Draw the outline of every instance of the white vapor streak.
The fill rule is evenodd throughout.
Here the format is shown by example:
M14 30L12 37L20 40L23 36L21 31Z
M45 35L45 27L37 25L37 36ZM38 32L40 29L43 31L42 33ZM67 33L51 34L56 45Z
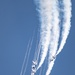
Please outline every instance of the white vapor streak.
M71 25L70 26L71 13L71 0L63 0L64 6L64 21L62 34L62 40L59 48L57 54L59 54L63 48L66 42L67 37L68 37Z
M53 67L54 63L56 59L56 57L62 50L66 42L67 37L68 37L71 25L70 26L71 14L71 0L63 0L63 8L64 6L63 12L64 16L63 14L63 20L64 20L62 25L62 29L61 30L61 26L59 26L62 19L58 17L62 17L60 13L62 12L59 11L60 7L58 6L59 2L58 1L60 0L39 0L38 3L39 3L39 7L40 19L41 24L40 28L41 26L40 31L40 42L41 40L40 44L41 48L40 46L41 56L40 61L38 65L37 70L41 67L44 62L45 58L47 57L47 53L49 54L48 61L48 67L46 73L46 75L49 75L50 74ZM60 39L59 40L60 35L60 31L62 30L61 39L60 45L59 43ZM58 43L59 45L59 50L58 47ZM62 3L59 4L62 5Z
M27 48L27 50L25 54L24 60L22 66L21 72L20 75L24 74L23 73L24 67L26 60L26 59L28 52L30 41L29 42Z
M42 52L41 50L42 55L41 53L41 59L39 64L37 68L38 70L40 68L44 61L48 51L48 48L50 40L51 28L52 28L51 25L52 27L51 23L52 15L52 10L51 12L52 8L52 5L54 0L47 0L49 1L45 0L40 0L40 12L39 10L40 15L41 25L41 32L40 33L41 37L40 35L41 40L40 38L41 42L41 48Z
M51 71L54 64L54 61L49 61L52 59L54 60L53 57L53 56L56 57L57 48L58 48L59 34L60 34L59 21L60 21L58 17L59 17L59 13L57 3L58 5L58 1L56 0L55 0L53 8L53 20L52 27L53 25L52 30L51 34L52 32L51 37L52 38L50 44L49 55L48 64L48 68L46 72L46 75L49 75Z
M37 56L36 61L38 61L40 53L40 48L41 46L39 41L38 49L37 47L38 53L36 54Z
M32 39L30 43L30 48L29 46L28 54L26 62L26 64L23 75L25 75L26 70L27 68L29 57L31 50L33 40L33 36Z
M48 69L46 73L46 75L49 75L50 74L54 64L55 58L54 60L50 62Z

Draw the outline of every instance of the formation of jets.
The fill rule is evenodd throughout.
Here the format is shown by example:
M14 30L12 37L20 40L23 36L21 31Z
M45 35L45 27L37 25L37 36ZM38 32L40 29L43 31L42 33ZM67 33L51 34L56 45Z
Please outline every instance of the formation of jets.
M37 67L37 61L32 61L32 70L31 75L34 75L36 73ZM54 60L55 58L56 60L56 54L53 56L52 57L50 60L50 62Z
M37 61L32 61L33 65L32 63L32 74L30 75L34 75L35 72L36 74L36 71Z

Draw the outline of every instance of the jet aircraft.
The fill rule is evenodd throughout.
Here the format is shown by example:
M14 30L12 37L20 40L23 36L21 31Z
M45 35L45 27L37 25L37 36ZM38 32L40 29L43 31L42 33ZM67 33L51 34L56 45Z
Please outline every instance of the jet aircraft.
M32 73L34 74L36 71L37 61L32 61L33 65L32 63Z
M54 61L52 60L56 59L56 54L53 56L52 57L50 60L50 61Z
M32 72L35 73L36 72L36 68L32 68Z
M34 65L37 65L37 61L32 61Z

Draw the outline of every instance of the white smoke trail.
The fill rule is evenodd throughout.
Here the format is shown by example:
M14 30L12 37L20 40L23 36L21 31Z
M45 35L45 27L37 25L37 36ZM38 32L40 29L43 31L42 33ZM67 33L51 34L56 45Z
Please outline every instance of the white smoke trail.
M56 53L58 45L59 38L60 32L59 22L60 22L59 18L59 14L58 7L57 6L58 2L59 1L55 0L53 8L53 15L52 19L53 17L52 25L51 38L50 44L49 47L50 48L49 51L52 57L53 56L56 54Z
M52 69L55 61L55 58L54 60L50 62L48 69L46 73L46 75L50 75Z
M69 32L71 25L70 26L71 12L71 0L63 0L64 12L63 11L64 15L63 14L64 18L64 23L62 24L63 28L62 31L63 29L62 33L62 37L60 45L58 51L57 51L59 39L60 33L60 29L61 29L59 25L60 25L59 23L61 19L58 18L60 14L59 13L58 7L57 3L58 5L58 0L41 0L37 3L39 3L39 11L40 15L41 27L40 36L41 40L40 38L41 42L41 54L42 52L39 64L37 68L37 70L41 67L44 62L45 59L47 55L48 49L49 47L49 55L48 64L48 68L46 72L46 75L49 75L51 72L52 68L54 64L55 58L52 57L55 56L55 57L60 53L63 48L64 44L65 45L67 37L68 37ZM53 59L52 61L50 60Z
M33 38L32 36L32 40L31 40L29 49L28 54L26 65L24 71L23 75L25 75L28 63L29 57L31 50L33 39Z
M38 45L37 51L38 51L35 56L37 55L36 61L38 62L40 53L41 48L40 50L41 46L40 44L41 40Z
M42 50L41 54L42 52L40 62L37 69L39 69L43 63L47 54L48 50L49 42L50 42L50 38L51 34L50 36L51 32L52 24L51 26L52 14L52 8L54 0L47 0L49 1L45 0L40 0L40 2L39 0L40 5L39 9L40 8L39 14L40 12L40 16L41 20L40 18L41 22L41 30L40 34L41 38L40 36L41 40L41 50Z
M61 51L65 43L66 43L66 39L67 39L69 33L69 30L70 30L70 26L72 26L70 25L70 18L71 18L71 1L70 0L67 0L65 1L65 0L63 2L64 3L64 18L65 20L64 20L64 24L63 24L62 40L58 51L57 54L59 54ZM54 65L55 58L54 61L52 61L49 63L49 65L48 65L48 70L47 70L46 75L49 75L52 69L53 66ZM56 42L56 39L55 42L54 41L52 41L53 43L57 44L56 46L56 48L55 48L55 45L54 46L55 49L54 49L50 47L50 49L52 49L52 51L50 50L52 52L50 53L51 55L54 53L54 54L57 48L58 45L58 42ZM57 25L59 25L58 23ZM55 20L55 17L54 17ZM68 3L67 3L68 2ZM56 13L55 13L56 14ZM58 16L57 16L58 17ZM58 22L58 21L57 21ZM53 45L52 46L53 46ZM54 50L54 51L53 50Z
M49 61L53 59L54 60L53 56L54 57L56 57L56 53L57 51L59 38L60 32L59 21L60 23L59 17L58 4L58 0L55 0L53 8L53 20L52 27L53 25L52 30L51 34L52 32L51 37L52 38L50 42L49 53L48 66L48 68L46 72L46 75L49 75L51 71L54 64L54 61Z
M64 21L62 34L62 40L59 48L57 54L59 54L63 48L66 42L67 37L68 37L71 25L70 23L71 17L71 9L72 11L71 4L71 0L63 0L64 6Z
M27 50L25 54L24 60L22 66L21 72L20 75L24 74L23 73L24 67L26 60L26 59L28 52L30 41L28 43Z
M37 38L36 41L37 39L35 50L33 61L37 61L39 57L40 49L40 42L38 40L39 36L38 38L39 34L39 31L37 34Z
M40 48L41 46L39 41L39 45L38 43L35 50L33 62L37 63L36 64L32 63L32 65L33 67L35 64L35 70L36 69L38 62L40 54ZM31 72L31 75L34 75L36 73L32 71L34 70L32 69L34 69L32 66ZM38 46L38 47L37 48L37 46Z

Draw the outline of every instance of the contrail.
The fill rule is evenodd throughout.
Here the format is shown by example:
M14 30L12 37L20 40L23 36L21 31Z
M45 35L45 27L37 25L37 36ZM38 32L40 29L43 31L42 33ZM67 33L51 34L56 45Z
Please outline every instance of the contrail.
M72 26L70 25L70 18L71 18L71 3L70 0L67 0L67 1L64 0L63 3L64 4L64 24L63 23L62 40L58 51L57 54L59 54L61 51L65 43L66 43L66 39L67 39L69 33L69 30L70 30L70 26ZM48 65L48 70L47 70L46 75L49 75L52 69L53 65L54 65L54 61L55 61L55 59L49 63L49 65ZM54 43L57 44L56 46L57 46L57 47L55 48L55 45L51 45L54 46L55 49L52 48L50 47L50 49L52 49L50 50L52 52L50 53L52 55L53 53L55 53L56 50L55 49L57 49L58 46L58 42L56 42L56 39L55 42L54 41L52 41L53 42L52 44ZM59 25L59 24L56 24L56 25ZM55 20L55 17L54 17ZM67 3L67 2L69 2ZM68 14L67 14L68 13ZM57 15L57 14L56 14ZM52 51L51 50L52 50ZM54 50L54 51L53 51Z
M40 57L40 61L38 65L37 70L41 67L44 62L44 61L47 56L47 54L49 54L48 61L48 65L46 73L46 75L49 75L50 74L53 67L54 63L56 59L56 57L62 50L65 44L70 31L71 23L70 25L71 15L71 9L72 11L71 4L71 0L62 0L62 2L64 2L59 4L61 5L63 4L63 9L60 7L58 7L59 1L60 0L38 0L38 1L36 0L37 5L39 9L38 9L40 17L40 24L41 22L40 31L40 41L41 39L40 45L40 49L41 53ZM61 29L60 23L62 19L60 18L59 17L59 16L62 17L60 13L60 9L64 10L63 11L63 20L62 27ZM60 32L61 34L61 40L60 37ZM60 40L60 45L59 43ZM59 44L59 49L58 47Z
M66 40L69 34L71 25L70 23L71 21L70 22L71 18L71 15L72 17L71 12L72 9L71 4L71 0L63 0L64 8L64 21L62 34L62 40L58 51L57 54L59 54L63 48L66 42Z
M40 42L38 40L39 36L38 38L39 34L39 31L37 34L37 40L35 50L33 61L38 61L40 50ZM38 56L37 57L37 55L38 55Z
M38 61L39 60L40 50L40 46L41 48L40 41L38 45L37 52L35 54L36 59L34 60ZM37 58L36 56L37 54Z
M32 75L36 74L35 73L33 70L37 69L38 61L39 61L40 51L40 41L39 44L37 44L34 55L34 58L32 62L36 62L31 64L33 65L31 66L35 66L35 68L32 67L31 74ZM36 63L36 64L35 65L35 63Z
M33 35L31 39L30 39L27 46L27 50L25 54L24 59L21 70L20 75L24 75L26 71L28 63L29 57L31 50L33 40L34 34Z
M41 55L40 62L37 68L37 70L40 68L44 61L46 57L48 50L49 43L50 41L51 32L52 24L51 26L52 14L52 8L54 0L47 0L49 1L45 0L39 0L39 5L40 3L39 7L40 11L39 9L41 23L41 29L40 33L41 47Z
M24 74L23 73L24 67L26 60L27 55L29 50L28 51L29 48L30 40L29 40L26 53L25 54L24 60L22 66L21 72L20 75Z
M55 59L54 60L50 62L49 66L50 66L47 71L46 74L46 75L50 75L50 73L53 67Z
M53 21L52 26L51 39L50 43L49 47L50 45L49 49L49 53L48 64L48 68L46 72L46 75L49 75L51 71L54 64L54 61L50 61L55 58L52 57L56 57L56 53L57 51L59 38L60 32L60 28L59 24L60 20L59 19L59 15L58 4L58 0L56 0L54 1L53 10Z
M32 41L31 39L29 50L27 60L26 64L23 75L25 75L26 70L27 68L29 57L31 50L33 40L33 36L32 39Z

